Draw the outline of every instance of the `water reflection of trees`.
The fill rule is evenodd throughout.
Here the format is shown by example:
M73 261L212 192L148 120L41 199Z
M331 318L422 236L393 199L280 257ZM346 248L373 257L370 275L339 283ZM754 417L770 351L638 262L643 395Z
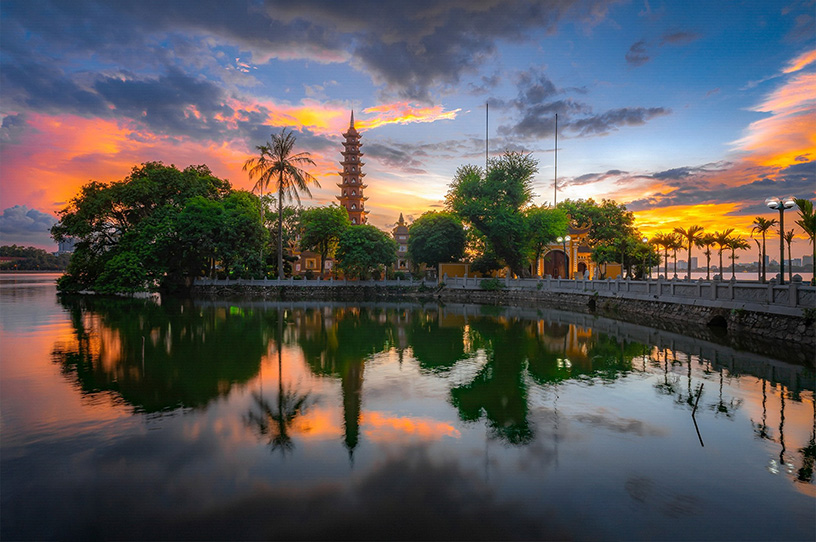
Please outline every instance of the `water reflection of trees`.
M112 392L139 411L157 412L186 407L200 407L217 397L226 395L235 384L246 382L257 373L261 357L265 353L267 340L262 313L236 307L213 310L200 310L187 303L169 302L159 305L149 300L76 297L62 297L61 303L70 316L73 332L70 340L56 342L52 354L54 361L61 365L63 372L75 380L82 393Z

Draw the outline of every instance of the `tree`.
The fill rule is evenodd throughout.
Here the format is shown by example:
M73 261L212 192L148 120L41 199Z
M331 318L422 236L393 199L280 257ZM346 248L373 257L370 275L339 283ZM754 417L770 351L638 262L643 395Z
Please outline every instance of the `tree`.
M788 258L789 266L788 264L789 278L789 282L793 282L792 271L792 267L791 246L795 233L793 229L783 233L784 242L787 244L788 250Z
M702 235L704 228L698 225L691 225L686 228L679 227L675 227L673 231L685 239L688 251L687 268L687 279L691 280L691 261L692 247L695 243Z
M387 235L372 225L364 224L348 228L340 237L336 253L336 257L338 261L338 267L351 277L367 278L372 271L380 266L388 266L393 264L396 259L397 243Z
M801 198L796 198L795 201L799 209L799 218L796 222L803 230L808 237L811 245L814 265L814 271L816 271L816 211L814 213L813 202L807 199ZM816 285L816 272L810 283Z
M761 273L761 282L766 282L766 267L765 263L766 255L766 234L777 222L776 218L769 220L763 217L755 217L752 229L752 234L755 232L761 234L762 240L762 255L760 263Z
M184 286L192 271L206 267L201 261L207 259L206 251L191 250L194 245L186 243L181 231L181 216L186 206L196 197L220 202L233 193L229 182L215 177L206 166L190 166L182 171L173 166L166 166L159 162L149 162L133 168L125 179L109 183L91 182L82 187L78 195L59 214L61 220L50 230L57 243L71 237L76 240L75 250L67 271L57 284L61 291L95 290L101 292L130 292L156 288L171 289ZM259 228L252 232L244 231L245 236L233 240L236 251L248 246L257 247L263 235ZM253 222L259 221L257 208L253 208Z
M437 267L439 263L453 262L461 259L464 255L466 243L466 233L460 219L454 213L429 211L423 214L409 226L408 251L411 260L416 264L423 263L430 267Z
M336 249L340 237L351 225L347 210L343 207L333 204L327 207L318 207L304 210L300 216L301 236L300 245L303 250L313 250L319 253L321 257L320 266L320 274L325 271L325 259L333 254Z
M668 250L673 238L673 234L666 234L661 232L657 234L651 239L651 243L660 247L663 248L664 252L663 260L664 264L664 276L668 279Z
M699 247L704 249L704 253L706 257L706 269L707 271L706 280L710 280L710 261L712 252L712 248L717 242L716 238L713 234L709 233L703 235L695 240L695 244Z
M719 264L718 271L719 269L720 279L723 280L724 278L724 273L722 261L722 252L727 248L730 237L734 230L733 228L729 228L722 231L715 231L714 235L716 242L718 246Z
M530 260L536 265L545 249L559 237L567 232L568 224L568 218L564 210L551 208L545 205L529 207L525 212L525 217L529 246Z
M682 238L672 234L670 238L667 242L667 248L673 251L674 267L674 276L673 278L677 279L677 251L685 247Z
M277 236L278 246L277 263L279 280L284 278L283 257L283 234L282 230L283 204L284 199L296 200L299 206L300 202L299 190L312 197L307 184L312 183L318 187L320 186L317 180L300 167L304 165L316 165L308 152L292 154L293 147L296 139L292 133L284 128L279 135L272 134L272 141L255 147L259 152L259 156L248 160L244 163L243 170L248 172L250 180L257 179L256 187L262 189L268 186L270 182L274 182L277 191L278 213L278 232Z
M733 281L735 278L735 261L738 257L734 254L736 250L743 250L748 249L750 245L747 240L743 239L739 236L734 236L729 238L727 242L727 246L731 251L731 257L732 279Z
M34 270L51 271L64 270L67 268L71 255L67 253L60 254L56 256L36 247L26 247L14 245L5 245L0 247L0 256L14 258L12 261L3 263L1 268L5 270Z
M587 241L590 248L602 243L614 243L619 237L632 236L639 239L642 237L634 226L634 214L626 209L625 205L619 204L612 200L603 199L599 205L592 198L585 200L566 200L559 203L557 208L566 212L574 224L580 226L589 226Z
M537 161L529 154L509 151L499 158L492 159L486 172L477 166L470 165L459 167L446 197L446 206L482 233L494 252L510 269L512 273L521 276L526 274L527 254L527 244L524 211L532 199L532 179L537 170Z

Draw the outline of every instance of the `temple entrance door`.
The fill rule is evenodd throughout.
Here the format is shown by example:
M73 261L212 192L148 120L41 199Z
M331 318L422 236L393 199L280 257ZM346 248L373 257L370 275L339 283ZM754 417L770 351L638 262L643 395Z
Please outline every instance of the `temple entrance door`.
M583 276L585 276L585 275L587 271L587 266L585 262L579 262L577 266L577 272Z
M566 254L561 250L551 250L543 257L543 276L549 275L555 278L566 278Z

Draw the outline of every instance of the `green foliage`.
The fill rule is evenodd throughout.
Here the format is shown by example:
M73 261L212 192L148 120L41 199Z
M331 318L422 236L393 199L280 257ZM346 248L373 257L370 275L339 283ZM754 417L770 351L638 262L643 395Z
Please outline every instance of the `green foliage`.
M65 270L69 263L71 254L63 254L56 256L38 248L13 245L0 246L0 256L5 257L20 258L6 263L0 264L0 269L7 270L31 270L54 271Z
M534 262L538 261L546 247L554 242L560 236L565 235L568 229L568 215L561 209L553 209L548 206L532 206L525 211L525 217L530 259Z
M216 259L227 269L240 259L245 266L248 251L259 250L264 234L260 224L260 211L256 198L245 192L233 192L228 182L213 176L206 166L191 166L182 171L173 166L166 166L156 161L134 167L129 177L109 183L92 182L82 187L80 192L60 214L60 220L52 229L52 235L58 242L68 237L76 239L75 251L65 276L57 284L62 292L93 290L100 292L133 292L158 288L173 289L183 286L186 279L213 267Z
M423 214L409 226L408 252L411 260L416 263L424 263L430 267L436 267L440 263L444 263L458 261L463 257L466 243L466 234L460 219L452 213L431 211Z
M375 227L367 224L348 228L339 239L336 255L339 269L351 277L367 278L380 266L389 266L393 264L396 258L397 243L386 234Z
M482 279L480 282L480 289L487 291L496 291L505 288L504 281L498 278L489 278L487 279Z
M589 226L589 232L587 236L588 245L592 247L604 243L608 245L614 244L617 239L627 236L640 237L634 226L634 216L632 212L627 211L625 205L619 204L612 200L603 199L599 205L592 198L585 200L566 200L559 203L557 208L566 212L577 226Z
M332 204L327 207L320 207L304 210L300 217L301 234L300 245L302 250L312 250L320 254L321 258L320 268L321 272L325 269L325 259L334 254L340 237L351 225L347 210L343 207Z
M537 162L531 155L515 152L507 152L502 157L491 160L486 173L476 166L470 165L459 167L446 197L447 207L460 216L483 234L496 256L507 265L517 275L524 275L528 254L528 239L524 211L532 198L532 179L537 170Z

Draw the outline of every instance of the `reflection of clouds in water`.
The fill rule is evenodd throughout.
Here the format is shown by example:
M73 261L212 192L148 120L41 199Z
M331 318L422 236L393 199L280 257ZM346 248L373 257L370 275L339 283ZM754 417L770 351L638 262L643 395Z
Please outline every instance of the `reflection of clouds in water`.
M693 495L672 493L670 488L661 486L649 477L635 476L629 478L624 485L629 496L640 504L650 508L656 508L661 514L673 518L681 518L703 514L705 502Z
M597 414L586 413L575 416L574 419L579 422L593 427L605 429L618 433L633 434L639 436L667 436L670 432L664 428L650 425L640 420L629 418L622 418L611 415L605 415L603 409L599 409Z
M177 437L153 434L131 438L107 449L83 456L81 468L94 470L94 476L82 475L82 483L54 476L38 493L49 498L17 516L18 521L39 517L35 538L85 538L91 533L105 540L126 532L133 539L389 539L519 539L570 538L569 532L552 517L525 514L521 503L503 501L473 472L463 470L457 461L435 459L424 445L391 450L370 469L348 483L317 481L273 482L237 459L221 462L217 472L195 469L196 457L220 453L214 440L184 447L161 441ZM69 466L54 464L58 471Z

